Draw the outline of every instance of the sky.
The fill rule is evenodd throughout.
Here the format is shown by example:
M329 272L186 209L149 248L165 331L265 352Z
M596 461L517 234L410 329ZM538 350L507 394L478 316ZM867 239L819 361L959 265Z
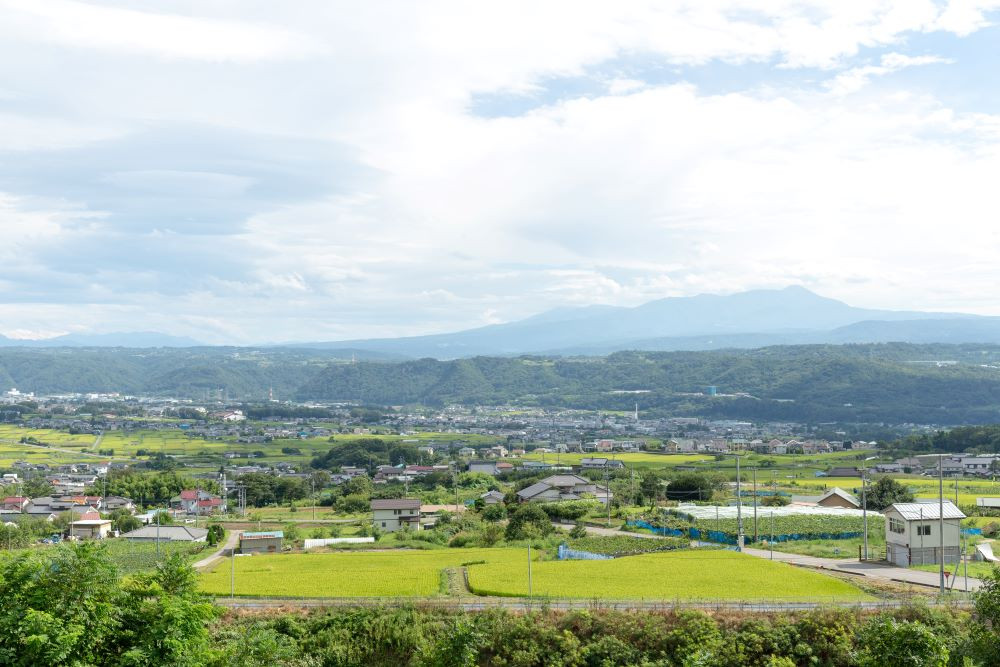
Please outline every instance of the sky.
M798 285L861 307L1000 314L1000 229L997 177L1000 172L1000 0L734 0L489 2L272 0L0 0L0 334L17 338L128 331L158 331L218 344L334 340L443 332L520 319L552 308L603 303L630 307L658 298Z

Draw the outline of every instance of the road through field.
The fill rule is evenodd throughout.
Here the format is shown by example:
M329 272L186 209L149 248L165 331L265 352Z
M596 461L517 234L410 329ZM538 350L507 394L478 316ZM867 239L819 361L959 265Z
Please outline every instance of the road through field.
M822 558L776 551L772 554L774 560L801 566L861 576L883 581L913 584L935 588L939 587L939 573L898 567L878 562L864 562L847 559ZM743 553L765 559L771 559L772 553L767 550L744 548ZM969 577L967 586L970 591L978 590L982 584L981 580ZM965 590L965 577L958 576L951 590Z
M0 439L0 443L7 443L25 447L30 447L48 451L65 453L69 454L103 459L106 460L114 458L76 449L68 449L35 444L16 441L11 439ZM130 459L126 457L119 457L115 460L125 460L134 461L137 459Z
M847 559L824 558L774 551L773 560L806 567L866 577L882 581L913 584L935 588L939 587L939 573L898 567L882 563L870 562L863 562ZM624 535L658 540L661 536L590 526L585 526L589 534L605 536L619 536ZM744 548L743 553L765 559L772 559L772 551L758 549ZM983 585L979 579L968 577L968 590L973 591L978 590ZM951 587L948 583L952 590L965 590L965 577L959 576ZM558 527L567 528L566 524L553 524Z
M226 553L235 550L239 537L240 531L235 530L231 530L228 535L226 540L219 550L209 556L194 563L192 567L196 569L202 569L207 567L213 563L218 559L223 557Z

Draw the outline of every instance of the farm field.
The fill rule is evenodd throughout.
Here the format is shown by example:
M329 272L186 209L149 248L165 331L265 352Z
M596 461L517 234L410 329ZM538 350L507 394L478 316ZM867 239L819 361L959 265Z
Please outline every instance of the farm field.
M534 596L615 599L648 599L829 600L861 600L870 597L851 584L823 574L730 551L718 550L703 552L686 550L632 556L614 560L592 561L549 561L534 563L532 569L532 587ZM470 585L474 591L503 596L527 596L527 571L524 563L515 561L469 567Z
M159 556L157 552L157 546L155 542L132 542L122 539L111 539L103 541L102 545L122 574L130 574L153 569L157 563L174 553L183 554L190 562L213 551L218 547L210 547L204 542L200 543L162 542L159 546Z
M677 465L685 465L705 461L713 461L712 456L707 454L660 454L648 452L629 453L595 453L582 454L578 453L550 454L540 454L530 453L520 457L520 460L529 461L542 461L553 464L572 465L579 465L582 458L601 457L613 458L621 461L627 465L633 465L637 467L673 467Z
M0 440L17 442L24 438L33 438L38 441L55 447L70 448L87 448L93 445L96 436L89 434L71 434L67 432L49 429L31 429L9 424L0 424Z
M53 450L48 448L0 441L0 468L7 468L17 461L24 461L35 464L45 464L52 465L65 464L82 461L98 461L102 459L82 454L78 454Z
M472 561L503 562L524 562L525 553L519 550L498 548L494 549L446 549L430 551L404 551L274 554L236 558L236 594L260 596L354 597L421 597L435 595L439 590L442 570ZM201 587L205 592L221 595L230 593L230 564L227 559L202 576Z
M853 585L825 575L726 551L685 551L639 555L608 561L536 561L532 562L533 594L537 596L618 599L733 599L860 600L868 597ZM430 596L439 592L442 570L467 564L472 589L501 596L527 596L527 553L521 549L495 548L491 549L446 549L427 551L354 552L303 554L280 554L243 557L236 559L236 595L334 597L397 597ZM225 596L230 590L230 563L221 563L201 578L201 589L208 593Z

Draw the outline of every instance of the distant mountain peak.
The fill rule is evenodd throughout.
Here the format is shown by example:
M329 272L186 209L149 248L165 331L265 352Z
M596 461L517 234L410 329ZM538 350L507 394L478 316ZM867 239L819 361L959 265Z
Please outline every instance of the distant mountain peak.
M849 333L853 336L871 335L879 341L892 340L893 331L906 332L903 341L918 335L922 340L951 332L953 328L923 324L901 327L898 322L952 320L974 317L951 314L864 309L816 293L798 283L781 288L764 288L724 295L706 293L688 297L667 297L631 307L604 305L556 308L519 321L450 333L404 338L346 341L316 344L320 347L349 347L416 357L452 358L479 355L607 353L618 350L643 349L644 345L660 345L649 349L705 349L782 344L788 342L841 342L846 333L833 331L863 322L881 322L884 326L869 325ZM977 329L984 342L991 342L988 326Z

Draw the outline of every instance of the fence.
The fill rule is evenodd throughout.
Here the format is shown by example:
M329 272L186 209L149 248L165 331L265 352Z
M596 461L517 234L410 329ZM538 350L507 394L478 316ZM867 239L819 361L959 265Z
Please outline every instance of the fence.
M336 538L304 539L304 548L307 549L317 547L338 544L351 544L374 543L374 537L354 537L352 538Z
M835 607L879 611L897 609L913 603L909 600L847 601L819 595L809 599L782 598L750 600L705 599L617 600L551 598L543 596L515 598L486 597L466 598L374 597L338 598L217 596L214 601L221 606L242 608L387 607L473 611L496 609L523 611L534 609L563 610L579 609L637 611L675 611L679 609L728 610L765 613ZM956 608L969 608L972 603L968 596L959 592L953 592L928 601L929 605Z
M566 560L570 559L579 560L608 560L613 558L613 556L604 554L599 554L580 550L570 549L565 543L561 543L558 547L557 556L558 560Z

